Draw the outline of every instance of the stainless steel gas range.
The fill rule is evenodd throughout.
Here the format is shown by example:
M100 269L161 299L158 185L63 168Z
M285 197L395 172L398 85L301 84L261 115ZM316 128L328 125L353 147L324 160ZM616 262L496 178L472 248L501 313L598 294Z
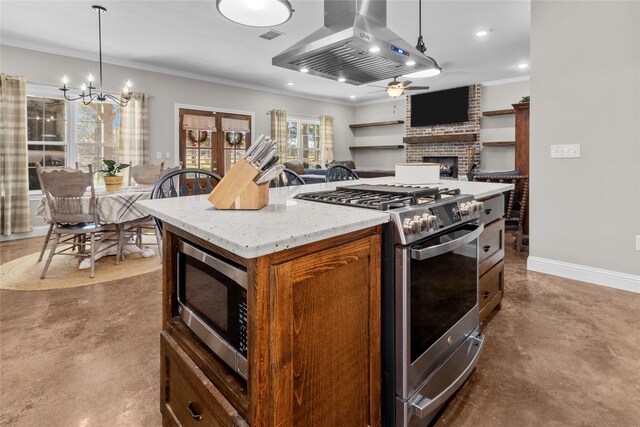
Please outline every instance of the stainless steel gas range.
M479 220L482 204L471 196L435 187L395 185L355 185L339 187L335 190L298 194L299 199L389 211L391 222L384 230L382 307L383 319L382 344L383 374L383 418L385 426L427 426L446 402L464 382L476 365L485 340L479 331L478 286L478 238L484 229Z

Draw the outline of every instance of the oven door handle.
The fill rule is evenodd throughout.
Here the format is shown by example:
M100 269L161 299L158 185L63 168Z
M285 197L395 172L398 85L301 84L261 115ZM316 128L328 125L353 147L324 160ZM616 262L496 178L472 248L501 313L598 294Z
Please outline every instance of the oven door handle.
M412 259L419 260L417 261L428 259L457 249L465 245L478 238L484 229L484 224L479 224L475 229L468 232L468 233L457 239L434 246L422 249L411 249L411 255Z

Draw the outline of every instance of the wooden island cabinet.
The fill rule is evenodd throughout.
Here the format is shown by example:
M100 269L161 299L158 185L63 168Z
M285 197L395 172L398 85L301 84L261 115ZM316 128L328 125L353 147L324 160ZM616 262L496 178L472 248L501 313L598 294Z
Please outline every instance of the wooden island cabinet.
M163 232L163 330L161 336L161 408L164 426L377 426L381 424L380 401L381 373L380 350L380 312L381 226L376 226L251 259L243 258L166 223ZM244 380L215 355L186 325L178 315L176 280L178 238L246 267L248 276L247 307L248 380Z

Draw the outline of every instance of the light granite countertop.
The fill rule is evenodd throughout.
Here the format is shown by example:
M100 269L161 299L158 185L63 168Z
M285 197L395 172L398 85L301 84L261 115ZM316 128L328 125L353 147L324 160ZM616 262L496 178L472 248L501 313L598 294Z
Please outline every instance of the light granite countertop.
M161 220L244 258L253 258L337 236L388 222L390 217L386 212L292 199L299 192L310 192L334 189L337 185L345 185L365 183L371 184L392 183L393 177L378 178L338 183L324 183L271 189L269 204L261 210L217 210L212 206L204 195L176 198L139 201L135 204L141 211L156 216ZM513 185L450 180L439 183L440 188L460 188L462 193L474 195L479 200L511 189Z

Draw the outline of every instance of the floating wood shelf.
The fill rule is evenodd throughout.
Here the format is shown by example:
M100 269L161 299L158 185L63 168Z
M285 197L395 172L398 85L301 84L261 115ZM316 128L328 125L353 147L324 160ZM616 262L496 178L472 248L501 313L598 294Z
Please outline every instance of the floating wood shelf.
M351 124L348 126L352 129L381 126L387 126L391 125L404 124L404 120L393 120L391 121L372 122L368 123Z
M492 147L511 146L515 146L515 141L494 141L490 142L483 142L482 145L486 147Z
M349 149L355 150L366 149L400 149L404 148L404 145L368 145L364 146L349 146Z
M420 136L404 137L402 141L406 144L417 143L434 143L457 142L473 142L477 141L478 137L478 133L462 133L458 134L432 135L424 136Z
M481 114L484 116L495 116L506 115L515 114L515 110L512 108L513 109L493 110L489 111L485 111Z

